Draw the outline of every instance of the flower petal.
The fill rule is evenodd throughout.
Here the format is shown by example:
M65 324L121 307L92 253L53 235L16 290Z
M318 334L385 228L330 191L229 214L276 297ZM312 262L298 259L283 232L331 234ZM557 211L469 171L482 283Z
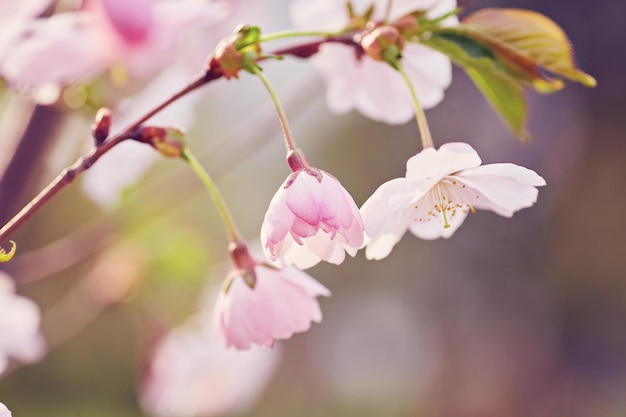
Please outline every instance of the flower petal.
M545 180L533 171L518 165L507 163L492 164L466 170L461 172L456 176L460 182L475 191L478 197L472 203L475 208L491 210L505 217L511 217L515 211L531 206L536 202L538 194L537 186L545 185Z
M440 179L449 174L466 169L476 167L481 164L481 160L477 153L469 144L459 142L445 143L437 151L433 148L427 148L410 158L407 162L407 169L406 178L410 181L414 181L432 178Z

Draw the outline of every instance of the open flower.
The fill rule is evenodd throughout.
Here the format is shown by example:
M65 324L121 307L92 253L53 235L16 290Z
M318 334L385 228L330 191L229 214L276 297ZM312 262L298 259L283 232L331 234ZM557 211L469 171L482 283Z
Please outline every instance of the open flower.
M12 417L11 411L2 403L0 403L0 417Z
M238 349L248 349L253 344L272 348L276 339L289 339L294 333L303 332L309 329L312 321L320 323L322 316L316 296L330 296L330 291L304 272L292 267L281 269L255 261L249 255L244 245L230 251L236 267L228 277L223 289L219 294L215 307L214 314L215 323L218 334L226 346Z
M414 114L410 93L399 73L384 62L374 60L366 55L357 56L354 47L337 43L328 43L321 46L320 52L311 58L314 65L321 74L327 86L327 104L331 111L338 113L346 113L354 109L372 119L392 124L406 123L413 118ZM404 46L401 62L415 89L421 104L426 108L434 107L442 100L445 89L450 85L452 74L451 63L445 55L416 43L408 43ZM339 31L348 26L349 18L345 1L329 0L298 0L293 3L292 16L295 25L301 29ZM428 10L427 15L432 18L440 17L456 8L456 0L406 0L393 2L388 20L393 21L415 10ZM375 6L371 21L381 21L384 17L388 0L351 1L356 15L362 16L370 5ZM449 25L459 23L455 16L443 22Z
M295 171L290 175L272 199L264 220L261 231L261 241L266 255L272 260L287 265L293 264L302 269L312 267L321 260L336 264L343 263L346 251L353 257L363 243L363 223L357 206L347 190L331 175L315 168L306 167Z
M408 229L416 236L424 239L449 238L464 221L468 213L478 209L491 210L502 216L510 217L518 210L531 206L536 202L538 194L537 186L545 185L545 180L533 171L511 163L503 163L480 166L482 160L470 145L463 143L447 143L436 150L432 148L425 149L408 160L406 177L394 179L381 185L364 204L361 209L365 225L365 232L368 237L366 244L366 256L370 259L381 259L387 256Z
M13 358L23 362L33 362L39 359L45 351L43 339L39 332L40 318L40 312L34 302L26 298L15 294L15 286L11 278L4 273L0 271L0 374L7 368L9 358Z

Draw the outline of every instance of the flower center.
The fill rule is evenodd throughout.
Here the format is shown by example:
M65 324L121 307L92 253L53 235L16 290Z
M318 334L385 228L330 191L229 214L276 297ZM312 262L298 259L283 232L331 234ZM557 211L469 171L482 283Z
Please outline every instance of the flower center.
M466 185L460 183L451 177L446 177L436 184L421 201L421 204L415 205L416 213L415 221L424 222L428 222L435 219L443 218L443 228L449 228L452 220L460 212L464 214L470 212L475 212L472 202L472 198L479 199L480 195L474 195L467 189Z

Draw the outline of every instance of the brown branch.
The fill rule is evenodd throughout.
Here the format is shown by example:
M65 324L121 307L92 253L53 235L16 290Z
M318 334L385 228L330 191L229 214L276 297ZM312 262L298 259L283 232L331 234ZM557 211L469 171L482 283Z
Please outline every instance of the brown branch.
M49 184L0 229L0 244L6 241L11 235L16 230L44 205L67 185L73 182L75 178L88 169L101 157L118 144L128 139L137 139L138 130L143 123L162 110L177 100L204 85L223 76L222 71L216 67L210 67L188 85L156 107L151 110L120 132L96 146L88 153L79 158L74 164L66 168ZM274 51L269 55L288 55L303 58L307 58L317 53L322 44L331 42L346 44L357 48L357 53L360 48L351 35L342 35L343 36L325 38L321 40L289 47Z
M0 230L0 243L6 241L8 237L53 197L66 186L73 182L75 178L88 169L101 157L117 145L127 139L133 139L141 125L157 113L180 98L210 82L221 77L221 72L207 70L184 88L151 110L117 134L111 137L101 144L92 148L90 152L80 158L72 165L64 169L57 177L26 205L8 222Z

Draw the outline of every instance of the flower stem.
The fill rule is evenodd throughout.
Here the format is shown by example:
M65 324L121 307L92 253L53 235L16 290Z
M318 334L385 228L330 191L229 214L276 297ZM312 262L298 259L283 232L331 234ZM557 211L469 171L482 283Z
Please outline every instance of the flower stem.
M322 37L332 37L337 36L337 32L315 31L294 31L288 30L286 31L280 31L269 34L261 37L258 41L259 43L271 41L285 38L300 37L315 37L313 36Z
M255 67L251 69L255 75L259 77L265 86L269 93L273 101L279 117L280 122L284 135L286 147L288 151L295 151L297 148L294 141L292 133L289 126L285 112L276 93L274 89L267 78L259 67L255 66Z
M222 75L206 72L200 75L189 84L169 98L155 107L133 122L119 133L111 137L101 144L93 148L86 154L81 157L72 165L66 168L36 196L27 204L10 220L0 229L0 242L4 241L17 229L60 191L75 180L74 179L92 166L101 157L120 143L134 136L138 127L144 122L169 105L186 95L206 84L221 77Z
M389 17L390 19L391 10L393 6L393 0L387 0L387 1L383 22L388 23Z
M406 84L409 89L412 99L414 107L416 119L422 142L423 148L434 147L431 135L426 117L417 97L415 90L410 80L403 67L398 63L397 69L402 76Z
M189 150L185 149L181 157L188 162L194 172L204 184L220 215L224 224L226 231L231 242L235 243L240 241L239 235L234 220L227 207L223 198L216 185L208 173L201 164Z

